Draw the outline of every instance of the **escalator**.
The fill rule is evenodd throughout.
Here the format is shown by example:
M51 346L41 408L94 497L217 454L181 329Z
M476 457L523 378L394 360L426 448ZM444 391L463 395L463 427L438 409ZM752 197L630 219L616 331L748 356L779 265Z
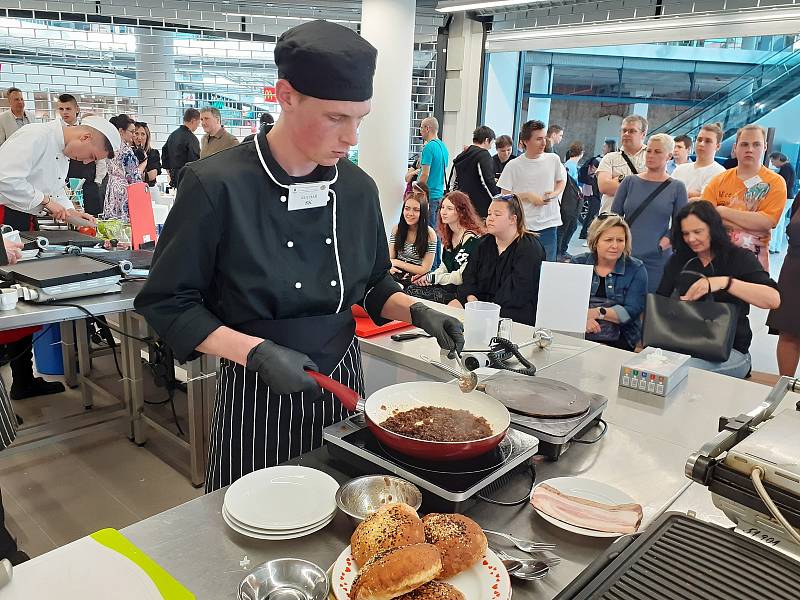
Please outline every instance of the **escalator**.
M772 53L763 61L729 84L659 127L651 133L667 133L671 135L687 134L694 138L703 124L714 122L721 122L724 133L723 139L733 136L738 129L747 124L755 122L780 106L800 95L800 52L795 52L791 45L783 49Z

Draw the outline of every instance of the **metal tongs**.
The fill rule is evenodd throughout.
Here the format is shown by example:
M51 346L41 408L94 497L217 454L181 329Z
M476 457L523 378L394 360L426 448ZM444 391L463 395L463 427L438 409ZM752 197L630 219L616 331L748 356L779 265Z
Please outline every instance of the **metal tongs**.
M461 370L456 369L448 365L432 359L426 355L421 355L421 358L430 364L456 377L459 381L459 387L462 392L468 393L476 389L478 385L478 377L476 373L466 368L461 358L460 353L456 353L456 360L459 365Z

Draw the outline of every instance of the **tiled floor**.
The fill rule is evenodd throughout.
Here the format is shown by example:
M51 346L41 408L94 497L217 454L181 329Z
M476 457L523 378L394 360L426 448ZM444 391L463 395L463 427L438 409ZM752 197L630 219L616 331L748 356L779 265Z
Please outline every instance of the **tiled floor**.
M121 528L199 496L202 492L193 488L186 477L158 457L167 449L153 437L143 449L127 440L124 421L116 421L70 439L10 454L0 452L0 487L6 512L6 525L18 539L20 548L35 556L106 527ZM15 402L15 408L25 420L27 426L83 411L78 390L68 390L66 394ZM103 380L109 388L118 383L110 372ZM109 402L96 397L96 406ZM9 382L9 373L4 370L3 375Z

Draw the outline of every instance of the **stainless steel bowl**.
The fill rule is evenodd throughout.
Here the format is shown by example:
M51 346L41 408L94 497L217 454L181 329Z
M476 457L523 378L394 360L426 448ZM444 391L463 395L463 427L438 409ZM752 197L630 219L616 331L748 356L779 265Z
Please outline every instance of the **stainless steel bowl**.
M319 566L304 560L292 558L271 560L259 566L244 579L239 586L238 595L239 600L326 600L329 592L329 586L326 574Z
M385 475L373 475L356 478L347 482L338 489L336 496L337 507L347 515L356 526L379 509L382 505L397 502L404 502L419 511L422 501L422 494L417 486L401 478Z

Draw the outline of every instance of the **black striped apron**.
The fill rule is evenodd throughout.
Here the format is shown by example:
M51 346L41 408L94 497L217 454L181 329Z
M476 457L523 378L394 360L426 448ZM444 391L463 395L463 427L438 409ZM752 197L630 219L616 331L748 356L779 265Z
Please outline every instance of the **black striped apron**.
M240 477L256 470L276 465L322 446L322 429L351 415L329 392L324 392L320 399L312 403L305 401L302 393L284 395L272 394L268 386L259 380L258 374L236 363L222 358L218 375L205 487L207 493L231 484ZM354 336L345 353L329 374L334 379L355 390L363 397L364 383L359 346Z
M0 450L6 448L12 444L16 437L17 421L4 381L0 377Z

